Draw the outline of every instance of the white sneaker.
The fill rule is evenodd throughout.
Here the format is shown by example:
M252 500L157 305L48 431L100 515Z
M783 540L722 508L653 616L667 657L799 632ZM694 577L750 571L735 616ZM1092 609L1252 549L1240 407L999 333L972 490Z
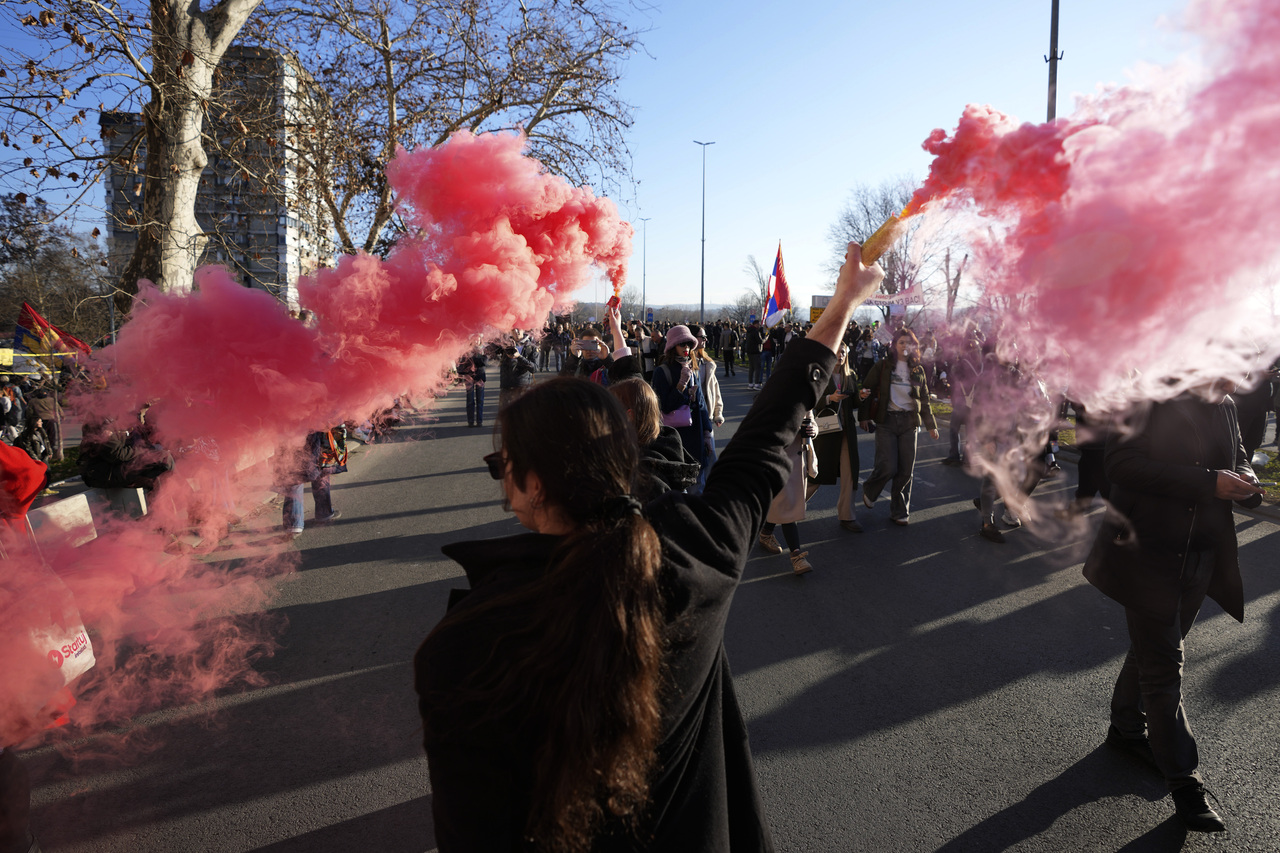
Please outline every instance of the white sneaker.
M1010 527L1016 528L1020 528L1022 524L1021 519L1007 510L1005 510L1001 519L1002 523Z

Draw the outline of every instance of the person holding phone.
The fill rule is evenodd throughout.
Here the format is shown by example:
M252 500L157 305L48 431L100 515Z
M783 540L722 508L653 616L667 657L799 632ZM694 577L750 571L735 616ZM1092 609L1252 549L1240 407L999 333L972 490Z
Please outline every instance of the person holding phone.
M578 338L572 341L565 363L560 372L560 376L575 376L585 379L600 368L605 367L610 353L609 349L599 337L599 332L587 325L580 332Z
M1086 580L1123 606L1131 644L1113 688L1107 744L1142 760L1164 776L1180 820L1191 831L1216 832L1226 829L1223 818L1207 801L1195 738L1188 723L1181 690L1187 636L1207 595L1235 619L1243 622L1244 600L1232 503L1255 508L1263 495L1242 443L1235 404L1224 383L1212 383L1173 399L1149 405L1139 416L1139 429L1111 434L1104 455L1112 502L1082 570Z

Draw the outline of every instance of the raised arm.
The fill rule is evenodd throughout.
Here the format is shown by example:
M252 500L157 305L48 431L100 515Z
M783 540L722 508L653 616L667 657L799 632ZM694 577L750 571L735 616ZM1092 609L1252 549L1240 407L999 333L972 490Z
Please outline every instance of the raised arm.
M785 450L795 437L806 412L815 405L830 376L840 338L855 308L876 290L884 274L878 264L868 268L861 265L859 245L851 242L837 284L837 291L807 339L796 339L786 350L776 370L712 470L701 500L689 503L716 544L716 560L706 560L726 572L739 573L770 503L786 482L792 463Z

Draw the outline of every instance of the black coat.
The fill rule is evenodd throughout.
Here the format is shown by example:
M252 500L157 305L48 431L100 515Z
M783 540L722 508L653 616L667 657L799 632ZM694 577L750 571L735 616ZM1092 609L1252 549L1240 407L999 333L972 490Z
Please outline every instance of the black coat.
M820 344L800 342L790 348L776 372L782 376L767 384L715 466L700 497L671 492L647 504L644 511L663 543L662 580L666 605L667 662L670 686L664 695L664 728L647 819L638 836L643 843L610 833L598 838L595 850L712 851L766 851L774 849L757 788L747 737L723 645L724 627L736 587L770 503L786 482L792 465L784 450L826 384L835 356ZM437 843L441 852L521 850L520 833L526 818L533 744L517 714L471 726L465 736L436 739L426 735ZM495 635L519 628L500 613L452 624L449 617L538 578L558 538L528 534L499 540L450 545L445 552L462 564L472 588L424 643L415 658L415 683L423 716L450 712L451 700L482 672Z
M644 501L655 499L669 491L683 491L697 482L702 467L686 448L676 428L663 425L657 437L647 445L641 447L640 454L641 480L636 497Z
M814 447L818 457L818 477L812 481L822 485L834 485L839 481L841 442L849 447L851 472L856 486L861 468L857 442L858 438L858 400L859 384L856 374L850 374L842 391L848 396L834 405L828 403L826 399L837 391L835 374L830 378L824 390L815 414L821 416L834 412L838 413L842 427L841 431L821 434L814 439Z
M1111 506L1084 566L1084 577L1107 596L1150 617L1172 624L1178 611L1180 577L1187 552L1193 549L1214 551L1214 574L1206 593L1238 621L1243 621L1243 593L1231 501L1215 497L1217 470L1233 470L1252 480L1253 474L1242 446L1235 405L1229 397L1216 404L1185 397L1151 406L1144 426L1133 436L1113 435L1106 444L1106 474L1111 483ZM1240 503L1248 508L1259 505L1260 495Z

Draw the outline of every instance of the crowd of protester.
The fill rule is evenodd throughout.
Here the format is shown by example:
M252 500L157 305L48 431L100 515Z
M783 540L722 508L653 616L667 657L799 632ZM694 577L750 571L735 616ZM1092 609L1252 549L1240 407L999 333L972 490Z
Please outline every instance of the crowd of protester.
M962 466L974 479L981 538L1002 544L1004 528L1017 528L1038 483L1059 473L1057 429L1073 426L1080 460L1074 500L1059 513L1086 513L1097 495L1112 501L1161 486L1160 454L1137 465L1134 439L1109 428L1108 419L1051 388L1020 360L1016 345L971 325L947 332L851 323L852 304L838 305L815 324L740 322L642 324L611 310L603 326L557 324L529 343L546 378L498 408L496 451L485 459L520 522L542 536L448 546L472 583L417 653L415 668L440 849L771 849L721 643L724 613L751 547L788 556L795 576L814 571L800 534L807 503L821 485L838 485L837 520L842 530L857 533L858 430L874 433L875 458L860 501L869 511L887 489L891 524L908 526L918 433L941 438L935 406L950 403L947 466ZM1115 686L1107 744L1144 759L1164 776L1185 827L1206 832L1225 826L1208 801L1180 704L1180 683L1161 662L1177 654L1205 594L1236 604L1210 577L1235 573L1229 501L1252 505L1262 491L1244 453L1228 444L1183 451L1215 460L1218 480L1185 496L1213 513L1212 530L1194 521L1189 542L1198 547L1196 587L1173 592L1182 616L1173 633L1135 614L1169 594L1155 574L1137 594L1114 576L1122 556L1100 551L1085 569L1089 581L1126 607L1133 645ZM1236 401L1218 397L1154 408L1154 424L1188 416L1235 429ZM1280 365L1273 365L1251 401L1238 394L1244 445L1280 401ZM739 391L759 392L733 440L717 454L715 428L724 422L725 398ZM841 276L842 288L873 272L859 266ZM555 414L560 429L537 429ZM563 708L580 709L564 724ZM566 624L562 611L583 614Z
M1052 390L1019 360L1016 347L972 325L940 336L899 324L858 325L850 315L883 273L861 266L852 248L831 307L815 323L730 321L643 324L610 309L603 325L559 323L476 345L456 362L455 379L465 392L467 427L495 426L499 449L484 459L516 517L537 536L446 546L472 583L417 652L414 669L432 782L436 840L441 851L541 849L772 849L722 639L725 616L751 549L786 555L794 576L813 572L800 530L808 502L822 485L838 487L837 521L841 530L858 534L859 430L874 435L874 459L859 502L870 512L887 488L890 524L908 526L919 432L941 438L934 406L949 402L947 466L963 466L975 477L979 535L1000 544L1039 483L1057 472L1055 431L1073 412L1080 477L1068 512L1086 512L1096 496L1133 506L1150 499L1150 465L1098 414ZM1126 556L1100 538L1085 569L1090 581L1126 607L1133 646L1116 681L1108 743L1148 761L1165 776L1187 827L1219 830L1222 818L1207 804L1194 744L1180 706L1180 682L1163 662L1180 649L1204 595L1236 602L1211 581L1235 565L1220 515L1233 499L1247 505L1261 492L1246 463L1264 439L1268 412L1280 409L1280 363L1231 403L1155 407L1153 441L1169 442L1177 416L1235 430L1242 447L1197 447L1231 476L1190 499L1216 512L1213 529L1192 526L1187 541L1197 544L1195 582L1173 595L1180 618L1172 633L1114 573ZM283 529L292 537L304 532L304 486L310 482L318 526L340 518L330 499L330 477L347 471L346 438L374 441L402 417L397 401L371 421L312 432L295 447L279 449ZM78 467L88 487L153 489L175 466L143 408L129 424L85 423ZM10 376L0 389L4 441L46 466L59 453L57 393ZM714 430L725 423L726 393L759 392L731 442L718 449ZM499 399L485 406L490 367L498 369Z

